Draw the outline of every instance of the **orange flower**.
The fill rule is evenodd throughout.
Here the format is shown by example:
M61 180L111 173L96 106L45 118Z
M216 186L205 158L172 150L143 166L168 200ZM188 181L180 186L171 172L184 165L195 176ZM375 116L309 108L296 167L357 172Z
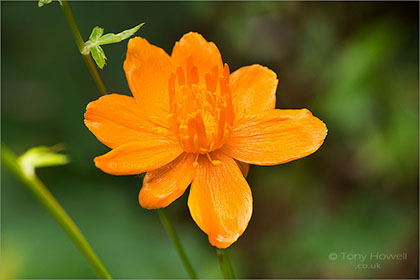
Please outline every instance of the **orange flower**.
M95 165L104 172L115 175L129 175L147 172L139 196L140 206L150 209L166 207L183 194L191 183L188 204L193 219L207 235L211 244L219 248L226 248L236 241L246 228L252 213L252 197L250 188L245 179L250 164L273 165L284 163L310 155L320 147L327 133L326 125L307 110L275 110L275 94L278 81L274 72L260 65L245 66L231 73L229 67L223 63L219 51L214 43L208 42L199 33L188 33L174 46L171 56L161 49L138 37L130 40L124 67L129 86L134 97L116 94L110 94L88 104L84 123L99 140L113 150L95 158Z

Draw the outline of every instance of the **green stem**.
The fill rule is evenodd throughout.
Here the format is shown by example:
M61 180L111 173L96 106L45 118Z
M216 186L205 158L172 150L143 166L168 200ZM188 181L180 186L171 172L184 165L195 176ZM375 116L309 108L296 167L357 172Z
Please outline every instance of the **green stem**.
M223 251L218 249L217 250L217 254L220 267L222 275L224 279L228 279L229 278L227 273L225 264L223 255Z
M86 258L100 278L105 279L112 279L109 273L96 255L83 235L77 226L50 192L38 177L35 174L30 176L25 173L19 164L15 155L9 148L2 143L1 146L1 158L4 165L26 186L29 191L33 193L36 197L46 209L55 219L71 239Z
M224 279L236 279L230 260L229 255L227 249L217 249L217 253L220 266Z
M182 261L187 271L192 279L196 279L198 278L184 250L177 234L165 210L163 209L158 209L159 216L161 220L162 223L175 246Z
M83 55L84 42L81 35L78 27L76 23L68 1L62 1L62 8L67 20L80 53L85 61L96 84L98 88L102 95L106 95L107 92L90 55ZM159 209L158 211L161 221L168 233L175 246L182 261L185 267L191 278L197 279L197 276L182 246L178 236L175 230L166 213L163 209Z
M83 55L82 51L84 47L84 42L76 22L73 15L70 5L68 1L63 1L61 6L72 33L80 54L81 54L89 70L91 75L94 80L99 91L102 95L106 95L107 91L103 82L100 77L96 67L90 55L91 54Z

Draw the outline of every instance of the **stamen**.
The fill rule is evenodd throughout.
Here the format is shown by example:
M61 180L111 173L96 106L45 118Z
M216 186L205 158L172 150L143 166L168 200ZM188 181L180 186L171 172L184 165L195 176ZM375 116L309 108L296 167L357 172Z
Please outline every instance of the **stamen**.
M198 165L198 158L200 154L198 153L197 152L195 159L193 163L193 167L196 168Z
M162 127L157 127L157 134L162 135L167 135L168 131L166 128Z
M213 78L217 78L219 75L219 70L217 66L214 66L211 71L213 76Z
M191 55L187 60L186 68L187 76L187 81L188 85L197 84L199 79L198 74L198 70L193 63L193 60Z
M192 84L198 84L199 80L199 75L198 70L196 66L193 66L191 70L191 80Z
M180 67L178 67L176 71L177 76L178 80L178 84L181 85L185 85L185 75L183 69Z
M216 66L215 71L213 68L212 72L208 73L205 74L206 84L208 91L213 92L215 92L217 88L217 86L218 70Z
M223 71L223 77L224 79L226 84L230 83L229 82L230 73L229 66L225 63Z
M234 118L233 107L232 98L231 94L230 89L229 87L226 87L226 97L227 115L227 120L230 127L231 125L232 127Z
M197 153L196 160L192 165L197 166L197 161L200 154L206 154L209 160L214 164L219 164L221 161L212 160L209 153L222 147L232 127L234 116L234 110L232 102L232 98L229 86L229 80L230 74L229 67L225 64L222 71L216 65L208 72L204 74L204 79L200 82L199 70L194 64L193 57L191 56L187 59L185 67L178 67L175 72L171 75L168 82L169 106L169 113L167 117L170 129L174 132L180 144L187 153Z
M168 84L169 92L169 103L170 109L169 107L169 112L173 112L174 101L175 97L175 81L176 77L175 74L172 74L170 77Z
M217 160L212 160L212 158L211 158L209 153L206 153L206 155L208 159L212 164L216 165L221 164L221 161Z
M197 133L200 147L206 147L207 145L207 139L205 125L203 120L201 114L199 114L195 117L197 128Z
M220 111L219 109L219 114L218 118L219 120L217 129L216 140L216 141L214 142L219 143L223 140L223 135L225 131L226 117L225 110L221 109Z

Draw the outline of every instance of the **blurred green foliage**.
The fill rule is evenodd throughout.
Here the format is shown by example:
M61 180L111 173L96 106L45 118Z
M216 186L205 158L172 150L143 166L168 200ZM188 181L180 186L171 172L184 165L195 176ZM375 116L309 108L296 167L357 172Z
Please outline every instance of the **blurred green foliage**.
M99 25L108 30L124 30L140 22L148 23L137 33L170 53L175 41L188 31L197 31L216 44L232 70L254 63L265 65L277 72L280 82L277 93L277 108L308 108L328 125L329 133L322 148L310 157L276 167L251 167L248 179L254 195L254 213L247 230L230 251L236 274L245 278L418 278L419 191L419 55L418 2L72 2L73 11L85 41L94 26ZM141 209L136 200L142 179L138 176L117 177L104 174L93 166L93 158L107 151L83 125L83 115L87 103L97 98L99 94L77 50L59 5L55 2L39 9L36 2L11 2L1 1L2 65L2 140L18 154L33 146L65 143L72 162L66 166L42 169L37 173L79 226L99 256L115 278L183 278L187 275L155 212ZM3 167L2 171L1 230L2 278L94 278L95 274L65 234L34 198ZM167 209L200 276L206 278L220 278L215 251L189 216L185 195ZM130 94L122 67L127 42L105 46L109 65L100 73L110 92ZM358 268L358 261L341 258L343 253L407 253L407 260L383 260L380 268ZM331 252L339 255L337 260L329 259Z

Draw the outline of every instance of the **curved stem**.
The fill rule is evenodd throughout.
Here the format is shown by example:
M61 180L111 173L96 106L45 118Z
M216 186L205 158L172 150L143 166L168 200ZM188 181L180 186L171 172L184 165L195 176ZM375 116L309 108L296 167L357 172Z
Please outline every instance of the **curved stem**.
M224 279L234 279L236 278L232 267L227 249L217 249L217 253L220 266Z
M175 246L182 261L185 267L191 278L196 279L198 278L184 250L177 234L165 210L163 208L157 210L162 223Z
M111 276L94 252L85 238L77 226L47 188L37 176L35 175L28 176L23 170L19 164L15 155L9 148L2 143L1 146L1 158L3 163L27 188L41 203L60 225L75 244L88 261L100 278L107 279L112 279Z
M73 15L70 5L68 1L63 1L61 6L72 33L80 54L81 54L99 91L102 95L106 95L107 91L103 82L100 77L96 67L90 55L91 54L83 55L82 51L84 47L84 42L76 22Z

